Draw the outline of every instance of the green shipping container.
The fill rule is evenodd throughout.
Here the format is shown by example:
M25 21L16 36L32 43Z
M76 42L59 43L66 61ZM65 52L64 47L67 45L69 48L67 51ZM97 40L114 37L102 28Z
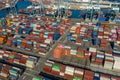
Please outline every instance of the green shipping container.
M9 58L14 59L15 56L14 55L10 55Z
M58 65L54 64L53 63L52 68L58 69L62 68Z
M76 77L75 76L73 80L82 80L82 78Z
M77 52L77 54L84 56L84 52Z
M14 74L17 75L18 73L16 71L10 70L9 71L10 74Z
M36 77L35 75L33 80L35 79L36 80L43 80L43 79L37 76Z

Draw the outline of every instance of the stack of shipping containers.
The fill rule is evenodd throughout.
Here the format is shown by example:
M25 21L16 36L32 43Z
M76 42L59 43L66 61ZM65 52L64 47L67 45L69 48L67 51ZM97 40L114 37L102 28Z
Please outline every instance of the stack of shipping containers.
M114 0L105 0L107 1L99 0L18 0L12 1L6 0L3 2L0 1L1 5L0 6L2 13L0 16L4 17L0 19L0 79L3 80L120 80L120 30L119 17L120 19L119 12L119 0L115 2L111 2ZM10 12L16 9L16 12ZM4 12L7 17L3 16ZM12 6L7 7L11 4Z

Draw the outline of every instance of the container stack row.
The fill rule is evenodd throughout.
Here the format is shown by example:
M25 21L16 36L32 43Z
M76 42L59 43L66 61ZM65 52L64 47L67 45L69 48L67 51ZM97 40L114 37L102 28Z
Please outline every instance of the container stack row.
M38 62L38 58L33 56L26 55L22 53L12 51L8 50L0 49L0 59L10 63L15 63L16 64L25 66L29 68L34 68L36 63Z
M61 77L65 79L72 80L119 80L120 78L120 77L114 76L107 74L100 73L89 70L87 70L73 66L68 65L60 63L54 62L55 61L50 61L48 60L45 64L44 69L43 67L43 72L57 76Z
M114 48L114 45L115 47L116 45L115 49L119 48L118 49L120 48L118 47L117 46L118 44L119 46L119 35L120 37L119 30L119 26L111 25L100 25L100 22L98 26L98 24L90 23L80 22L82 23L76 23L76 25L72 26L70 30L70 32L67 37L67 39L68 41L76 44L81 45L84 43L88 42L88 43L92 42L91 44L100 46L100 47L104 48L108 46L112 46L111 45L113 42L112 48Z
M64 36L64 34L66 30L66 28L68 28L70 24L70 20L68 19L58 19L49 17L41 16L34 16L34 18L27 15L11 15L6 18L1 20L2 22L0 23L2 23L0 28L0 32L2 33L0 37L0 44L4 44L8 46L10 46L14 48L15 47L26 51L30 51L37 52L39 54L46 55L46 54L52 46L55 40L56 42L63 34Z
M15 67L7 64L1 63L0 64L0 76L4 78L1 79L8 80L18 80L21 75L22 75L23 71L21 68Z
M85 59L89 61L90 61L90 66L100 67L111 70L120 70L119 68L120 67L116 65L119 64L119 55L120 51L103 50L100 50L96 48L91 47L85 48L79 46L73 47L73 45L67 45L59 43L54 49L53 51L53 55L54 59L58 59L60 60L64 57L66 56L67 57L73 56L79 59Z

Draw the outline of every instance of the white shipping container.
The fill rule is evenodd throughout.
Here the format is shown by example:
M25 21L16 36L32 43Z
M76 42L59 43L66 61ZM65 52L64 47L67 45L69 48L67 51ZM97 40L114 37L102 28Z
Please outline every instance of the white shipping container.
M102 54L103 54L105 53L101 51L97 51L97 53Z
M104 36L99 36L98 34L98 38L102 39L103 37Z
M72 26L71 29L76 30L76 26Z
M105 56L105 59L114 60L113 57L113 56L108 57L110 56Z
M112 54L105 53L105 56L112 56Z
M72 67L67 66L66 69L67 70L65 71L74 72L74 68Z
M114 56L114 60L116 61L120 61L120 57L118 56Z
M104 55L99 54L98 53L96 57L99 58L104 58Z
M8 74L1 72L0 75L6 78L8 75Z
M19 60L14 60L14 63L19 64Z
M96 52L98 50L95 48L90 47L89 50L91 52Z
M99 28L99 31L103 32L104 31L103 28Z
M112 29L111 31L112 33L116 33L116 29Z
M75 31L71 31L70 29L70 33L75 33Z
M64 72L60 72L60 76L64 76L65 73Z
M117 40L117 44L120 44L120 41Z
M76 23L76 25L80 25L82 23Z
M84 74L84 72L79 70L80 71L76 70L75 69L75 73L82 75Z
M60 69L52 68L53 72L54 71L60 72Z
M65 74L72 75L73 77L74 73L69 71L65 71Z
M8 57L10 55L6 54L3 54L3 56Z
M104 30L104 34L109 34L111 32L105 31Z
M34 64L34 62L32 61L27 60L26 64L27 63L30 64Z
M117 65L120 65L120 61L115 61L114 64L113 69L118 70L120 70L120 67Z
M7 29L7 32L11 32L11 30Z
M51 68L52 64L47 62L48 63L45 63L46 66L50 66Z
M32 68L36 65L32 64L26 63L26 66L30 68Z
M46 61L49 63L54 64L56 62L48 60Z
M45 43L50 44L51 44L51 40L49 39L47 39L46 38Z
M1 55L0 53L0 59L4 58L3 57L2 53Z
M104 66L104 68L109 69L111 70L113 66L113 62L111 62L105 61Z
M44 35L44 38L48 38L48 35Z
M77 42L74 44L81 45L83 44Z
M68 49L72 49L71 48L70 46L64 46L64 48Z
M38 54L42 55L46 55L46 53L42 52L39 51Z
M74 34L71 36L77 38L77 34Z
M102 80L109 80L111 79L101 78L99 79Z
M4 53L4 50L0 50L0 53Z
M100 74L99 73L95 73L96 78L97 77L100 77Z
M41 44L39 45L46 48L47 46L47 44Z
M75 55L76 55L77 51L75 50L70 50L70 54Z
M103 36L103 38L109 38L109 36Z

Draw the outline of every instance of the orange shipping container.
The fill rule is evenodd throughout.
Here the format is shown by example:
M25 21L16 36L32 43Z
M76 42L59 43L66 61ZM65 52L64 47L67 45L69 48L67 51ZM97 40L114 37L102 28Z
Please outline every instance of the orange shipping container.
M0 44L1 44L5 43L6 39L2 37L0 37Z
M68 56L70 56L70 49L65 49L65 50L64 54Z
M54 50L54 58L61 58L63 51L63 49L59 47L56 47Z
M77 27L76 30L76 34L80 34L80 27Z

